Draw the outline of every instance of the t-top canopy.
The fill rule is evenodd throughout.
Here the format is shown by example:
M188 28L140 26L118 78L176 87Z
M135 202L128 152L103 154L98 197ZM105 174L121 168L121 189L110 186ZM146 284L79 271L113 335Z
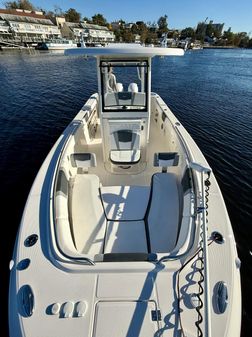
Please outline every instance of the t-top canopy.
M153 47L144 47L139 45L133 44L112 44L105 47L89 47L69 49L65 50L65 55L81 55L96 56L119 57L123 56L128 57L144 57L165 56L184 56L184 49L175 48Z

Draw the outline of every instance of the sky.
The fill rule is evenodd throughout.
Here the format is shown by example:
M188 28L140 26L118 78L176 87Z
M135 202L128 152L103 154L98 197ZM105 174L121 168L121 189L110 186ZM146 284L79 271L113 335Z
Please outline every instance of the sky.
M33 5L48 10L53 10L55 5L60 7L64 12L70 8L74 8L81 13L82 17L91 17L95 14L99 13L104 15L108 22L114 21L122 19L128 22L142 21L147 22L157 22L160 16L168 15L168 25L170 29L174 28L181 29L187 27L196 27L199 21L212 20L216 23L225 23L224 31L231 27L233 32L239 32L244 31L252 34L252 0L213 0L209 1L201 0L112 0L36 0L30 0ZM5 0L0 1L1 6L3 9Z

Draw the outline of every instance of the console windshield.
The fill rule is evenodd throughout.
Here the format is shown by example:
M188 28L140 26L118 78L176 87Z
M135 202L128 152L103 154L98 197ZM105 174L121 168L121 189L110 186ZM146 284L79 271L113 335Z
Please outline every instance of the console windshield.
M148 73L148 66L147 61L102 61L100 65L101 77L102 99L103 111L107 112L118 111L138 110L143 111L147 111Z

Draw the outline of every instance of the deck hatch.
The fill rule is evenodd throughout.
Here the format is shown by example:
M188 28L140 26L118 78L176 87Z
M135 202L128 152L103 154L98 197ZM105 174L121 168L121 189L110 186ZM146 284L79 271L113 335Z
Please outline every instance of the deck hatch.
M96 312L93 333L92 337L109 337L113 336L122 337L128 336L149 337L153 337L158 331L158 322L152 320L151 312L156 310L156 306L154 301L141 301L123 302L119 301L117 302L98 302L96 306Z

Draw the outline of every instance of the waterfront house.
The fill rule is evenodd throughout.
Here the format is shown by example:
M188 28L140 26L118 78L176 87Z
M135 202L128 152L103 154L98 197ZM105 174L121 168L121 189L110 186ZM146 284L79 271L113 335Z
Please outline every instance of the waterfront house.
M131 22L130 23L126 23L125 25L125 29L127 29L131 30L133 26L134 25L136 24Z
M125 22L124 24L121 20L119 21L110 22L112 23L110 24L113 30L116 31L114 30L119 30L120 28L124 28L125 26Z
M15 41L21 41L19 42L29 43L41 41L48 39L61 37L61 34L59 28L53 24L51 20L47 19L42 12L38 11L32 12L32 11L17 9L13 10L5 9L0 9L0 24L5 31L8 26L8 34L5 35L5 40L10 38ZM2 38L3 40L3 34L1 34Z
M63 17L60 25L60 29L62 37L68 39L79 41L80 39L81 34L83 34L83 29L80 25L80 23L68 22L64 21L63 23ZM57 20L56 21L57 23Z
M89 24L85 22L81 22L80 24L84 30L85 38L87 43L97 43L95 42L102 43L109 43L114 42L115 38L114 32L109 30L107 27L103 26L96 25L92 24Z
M0 37L1 41L3 39L9 38L13 35L12 34L9 29L10 28L6 21L0 18Z
M79 23L68 22L61 20L60 25L61 33L63 37L72 39L80 41L82 35L85 42L85 43L90 44L95 44L100 43L104 44L114 42L115 38L114 32L110 31L107 27L93 24L89 24L84 21ZM56 22L58 22L57 19Z

